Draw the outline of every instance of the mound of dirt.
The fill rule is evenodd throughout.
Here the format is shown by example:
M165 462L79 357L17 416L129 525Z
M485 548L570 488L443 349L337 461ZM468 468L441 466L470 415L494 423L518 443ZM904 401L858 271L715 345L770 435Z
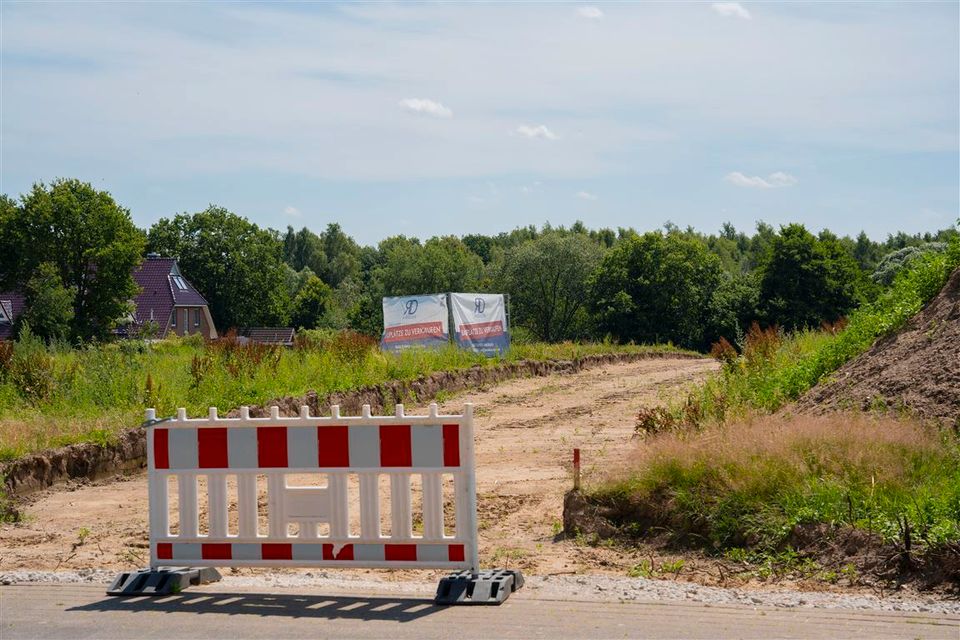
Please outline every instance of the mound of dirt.
M921 418L955 423L960 420L960 268L953 273L940 293L899 331L878 341L866 352L844 365L824 382L810 390L797 404L798 411L810 413L853 409L874 410L878 409L907 410Z

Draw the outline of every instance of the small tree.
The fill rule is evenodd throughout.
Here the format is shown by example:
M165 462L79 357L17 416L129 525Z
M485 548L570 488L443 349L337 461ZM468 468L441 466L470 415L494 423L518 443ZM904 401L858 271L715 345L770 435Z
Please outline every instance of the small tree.
M516 324L527 328L541 340L554 341L581 337L588 331L588 319L585 293L588 279L603 255L603 250L598 243L583 234L562 235L555 232L548 232L533 240L527 241L507 251L498 266L496 280L500 287L511 295L512 313Z
M17 322L22 326L29 326L34 334L50 341L65 340L69 335L71 322L74 316L73 304L74 292L64 286L56 266L48 262L40 264L33 276L28 281L25 288L25 310Z
M645 343L671 342L687 347L704 347L712 336L705 336L705 329L710 317L712 296L721 283L722 267L720 259L709 252L703 242L675 231L665 235L653 232L624 239L608 253L589 284L591 305L599 329L623 341L630 340Z
M308 329L315 328L329 308L332 297L332 289L315 275L311 275L301 287L293 301L291 319L293 326Z
M767 322L789 329L818 326L824 321L834 321L854 308L861 298L860 281L863 276L855 260L832 235L826 235L820 240L799 224L790 224L782 228L771 244L770 250L759 265L761 306Z

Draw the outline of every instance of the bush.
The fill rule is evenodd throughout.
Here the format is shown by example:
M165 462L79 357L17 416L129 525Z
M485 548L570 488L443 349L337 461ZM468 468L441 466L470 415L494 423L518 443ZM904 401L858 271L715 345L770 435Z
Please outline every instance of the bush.
M33 404L39 403L49 398L54 388L52 359L48 354L42 339L34 335L28 323L22 323L19 338L13 348L8 367L8 376L12 384L27 401Z

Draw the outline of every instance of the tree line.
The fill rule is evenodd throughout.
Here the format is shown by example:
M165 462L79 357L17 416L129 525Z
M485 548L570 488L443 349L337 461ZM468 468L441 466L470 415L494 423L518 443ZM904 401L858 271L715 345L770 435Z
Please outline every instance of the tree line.
M442 236L425 240L401 235L383 239L376 247L360 245L333 222L321 231L263 228L219 206L161 219L147 230L136 227L128 211L108 194L78 180L63 179L39 184L18 199L0 195L0 289L20 289L28 301L24 318L35 332L47 338L80 342L107 338L137 292L130 273L148 251L178 258L182 272L207 300L218 328L265 325L355 330L377 336L382 328L381 297L450 291L509 293L514 330L543 341L606 339L649 343L666 342L702 350L721 337L735 343L752 322L794 329L837 321L861 303L873 299L908 262L925 252L941 250L957 228L922 234L894 233L878 243L861 232L856 238L840 237L825 229L816 234L797 223L776 228L761 222L750 235L725 222L716 233L707 234L668 223L660 230L642 233L630 228L589 229L580 221L570 227L528 226L493 235Z

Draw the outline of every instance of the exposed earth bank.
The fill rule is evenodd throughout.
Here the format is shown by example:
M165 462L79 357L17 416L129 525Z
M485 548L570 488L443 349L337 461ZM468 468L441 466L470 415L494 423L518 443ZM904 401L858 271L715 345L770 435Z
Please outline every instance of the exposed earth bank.
M812 389L798 402L797 407L801 412L818 413L842 409L907 411L923 419L940 421L952 425L960 423L960 268L953 273L940 293L935 297L899 331L876 342L869 350L845 364L821 384Z

